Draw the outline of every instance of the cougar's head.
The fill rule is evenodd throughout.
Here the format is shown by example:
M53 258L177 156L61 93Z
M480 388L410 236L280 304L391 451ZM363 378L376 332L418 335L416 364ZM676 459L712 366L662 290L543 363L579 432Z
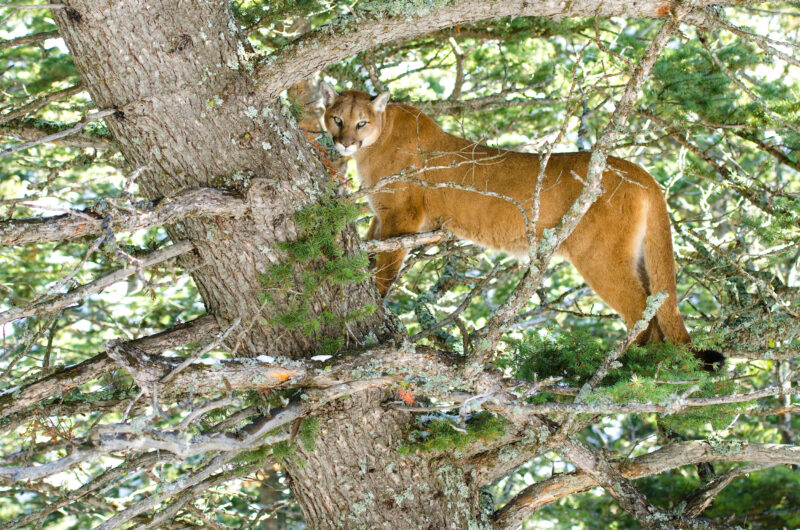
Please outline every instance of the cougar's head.
M342 156L351 156L363 147L373 144L378 138L381 132L383 124L383 115L390 96L389 92L384 92L377 96L372 97L363 92L355 91L345 91L339 94L329 84L322 82L320 87L325 108L324 125L333 138L335 148Z

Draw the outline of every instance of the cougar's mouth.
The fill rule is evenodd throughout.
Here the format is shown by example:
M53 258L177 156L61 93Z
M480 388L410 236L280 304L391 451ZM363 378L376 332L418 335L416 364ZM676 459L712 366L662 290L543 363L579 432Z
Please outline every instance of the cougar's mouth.
M334 146L337 151L343 156L349 156L355 153L361 146L361 142L358 142L358 144L353 144L347 147L344 146L340 143L335 143Z

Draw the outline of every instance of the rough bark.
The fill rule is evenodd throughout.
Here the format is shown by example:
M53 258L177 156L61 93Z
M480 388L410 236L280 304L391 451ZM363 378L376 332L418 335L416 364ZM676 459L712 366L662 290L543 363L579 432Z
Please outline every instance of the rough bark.
M302 509L307 524L312 528L362 528L394 530L398 528L433 529L466 528L475 523L478 511L478 484L474 476L447 458L430 459L414 455L399 456L398 448L404 439L403 427L409 422L409 413L383 407L382 403L391 397L385 390L377 389L360 395L330 403L319 413L320 429L312 448L304 448L300 442L296 450L285 462L285 468L293 482L292 489Z
M240 353L297 357L314 352L314 341L293 330L272 329L263 322L280 307L259 307L259 276L267 266L284 258L274 248L278 242L295 239L294 211L324 194L326 172L291 117L276 100L260 100L244 59L237 51L240 36L225 4L157 1L144 5L133 0L110 3L93 0L69 0L68 7L53 13L86 87L98 108L116 108L118 112L106 122L131 168L145 167L137 182L148 200L170 197L188 188L221 187L246 192L250 209L237 217L185 217L167 228L173 240L189 240L196 248L194 277L207 308L223 330L238 317L251 328L241 339ZM371 511L376 516L393 515L383 521L396 523L407 512L430 518L430 528L443 528L439 523L461 527L475 518L477 484L461 469L451 464L431 465L423 458L411 457L395 464L401 469L395 477L389 472L408 413L387 413L379 405L385 395L369 392L345 401L319 415L321 423L335 435L320 435L319 451L296 453L313 462L304 468L288 465L288 474L311 527L328 528L340 514L351 514L366 525ZM311 306L317 312L326 309L342 316L368 304L383 307L371 280L343 287L321 286ZM398 502L391 511L384 506L361 511L359 503L370 497L385 502L389 495L381 481L363 480L359 473L349 473L366 461L388 480L405 482L414 495ZM371 332L381 338L394 330L380 308L375 314L348 326L357 340ZM362 424L363 418L370 418L374 436L352 434L348 442L350 461L338 449L340 435ZM341 244L351 252L358 243L354 230L342 233ZM321 503L314 494L322 484L336 503Z
M275 248L276 243L297 238L293 217L296 210L324 194L326 173L291 117L275 99L265 101L256 96L254 83L241 47L240 34L225 3L181 3L158 1L144 5L134 1L107 3L94 0L69 0L67 8L52 12L83 81L98 108L116 108L118 112L106 122L131 168L145 167L138 180L139 188L149 200L172 196L188 188L217 187L246 191L250 197L250 211L239 217L183 218L167 228L173 240L188 240L196 247L196 257L184 263L188 267L201 266L192 273L207 308L223 328L241 317L248 331L239 338L241 351L249 355L301 356L313 350L318 341L292 329L277 329L265 323L278 307L261 308L259 276L267 266L285 259ZM341 317L369 303L381 307L380 299L368 281L340 287L322 285L311 304L314 313L327 308ZM350 324L350 331L357 340L371 332L386 336L380 308L374 315ZM351 252L358 243L354 230L344 231L341 244ZM319 339L342 330L324 329Z

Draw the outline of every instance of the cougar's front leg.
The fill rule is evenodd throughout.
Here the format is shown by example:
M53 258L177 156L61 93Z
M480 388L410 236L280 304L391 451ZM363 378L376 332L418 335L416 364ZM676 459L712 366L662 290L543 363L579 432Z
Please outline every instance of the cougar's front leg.
M379 232L380 224L378 217L375 214L372 218L366 234L364 239L365 241L374 240Z
M366 234L364 240L368 241L376 239L379 233L380 227L379 217L375 214L372 218ZM369 264L370 270L375 270L376 266L376 257L375 253L369 253Z
M397 236L418 233L424 217L421 211L414 209L407 209L396 215L384 215L378 222L378 239L383 240ZM375 269L375 280L381 295L385 296L396 277L409 250L404 248L398 250L379 253Z

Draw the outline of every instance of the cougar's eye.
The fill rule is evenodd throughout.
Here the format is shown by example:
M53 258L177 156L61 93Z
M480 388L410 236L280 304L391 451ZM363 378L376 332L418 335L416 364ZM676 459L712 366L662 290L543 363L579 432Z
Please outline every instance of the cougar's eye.
M337 116L334 116L333 119L334 123L338 126L341 127L343 123L341 119Z
M367 124L367 121L362 121L357 123L356 128L359 129L363 127Z

